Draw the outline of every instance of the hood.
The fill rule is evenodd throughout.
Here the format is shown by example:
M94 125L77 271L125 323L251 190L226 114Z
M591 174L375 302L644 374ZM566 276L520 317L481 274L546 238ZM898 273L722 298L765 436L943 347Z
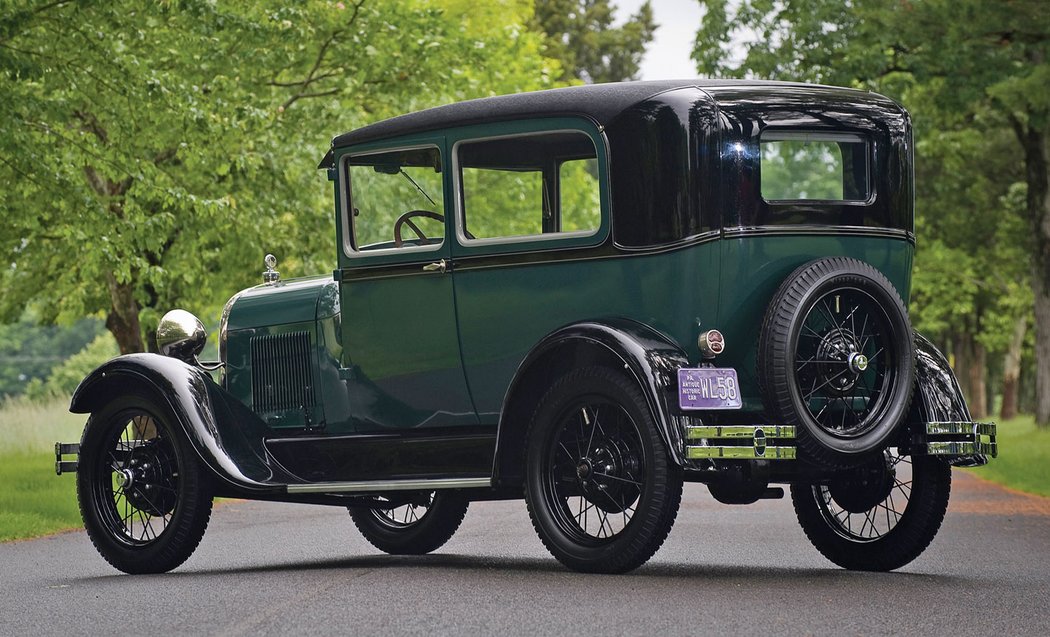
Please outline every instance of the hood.
M229 300L226 312L226 329L232 331L243 329L274 326L283 324L309 322L335 316L340 312L338 286L331 276L318 276L282 281L274 285L261 285L244 290Z

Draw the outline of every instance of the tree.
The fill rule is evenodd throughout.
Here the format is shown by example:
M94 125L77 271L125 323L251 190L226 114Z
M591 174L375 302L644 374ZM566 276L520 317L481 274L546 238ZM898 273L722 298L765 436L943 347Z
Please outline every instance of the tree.
M808 80L878 90L903 100L916 114L920 139L935 128L922 124L926 120L942 130L1008 131L1024 162L1026 256L1036 331L1036 421L1043 426L1050 425L1050 172L1050 59L1050 16L1043 1L1029 0L986 2L979 0L853 0L846 5L836 0L743 0L731 4L725 0L701 0L707 11L693 54L703 72L726 76L757 75L776 78ZM982 162L972 160L962 169L965 175L983 170ZM977 208L965 208L964 213L971 219L984 212ZM968 243L957 246L966 253L979 244ZM735 52L742 43L747 51L740 60ZM924 255L920 252L916 262L921 266Z
M635 79L647 45L652 41L656 28L649 0L620 27L613 27L615 6L607 0L536 0L532 28L546 34L547 54L561 61L565 80L577 79L589 83L611 82Z
M4 2L0 17L0 180L9 185L0 196L0 251L9 256L1 275L0 319L11 320L31 301L46 321L66 321L101 312L122 353L144 351L161 312L176 306L212 314L233 291L258 281L262 255L269 251L281 256L281 270L288 275L331 268L335 251L329 184L313 169L334 134L385 116L466 97L550 86L561 69L540 55L541 37L521 26L532 16L526 0L508 2L497 11L476 11L464 0L431 1L316 0L300 3L213 2L206 0L125 3L22 0Z

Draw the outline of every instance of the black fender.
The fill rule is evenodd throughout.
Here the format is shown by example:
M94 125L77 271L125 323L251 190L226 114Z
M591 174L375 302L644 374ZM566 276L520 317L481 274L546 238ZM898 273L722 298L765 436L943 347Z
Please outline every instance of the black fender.
M916 332L915 337L916 363L916 384L911 413L912 424L924 424L928 422L968 422L972 419L957 379L947 359L932 342Z
M516 487L521 485L523 477L523 450L528 426L540 398L554 380L573 368L592 365L607 365L625 370L640 385L664 442L675 462L682 466L684 450L682 434L673 410L677 403L677 369L689 366L688 355L670 338L647 325L626 319L607 319L581 322L564 326L545 336L533 347L520 364L505 396L500 416L493 473L494 484L503 487Z
M269 461L262 443L270 428L244 405L217 385L207 372L176 359L156 354L143 353L120 356L101 365L83 380L73 394L70 411L74 413L93 413L110 401L130 392L144 392L165 403L174 415L184 433L206 467L235 493L239 490L255 493L283 491L283 485L297 480Z

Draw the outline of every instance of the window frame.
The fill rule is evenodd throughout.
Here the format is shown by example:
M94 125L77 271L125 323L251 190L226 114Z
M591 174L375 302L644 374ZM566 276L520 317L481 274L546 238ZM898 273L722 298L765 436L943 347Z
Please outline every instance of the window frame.
M339 177L341 186L340 219L342 225L341 240L344 255L351 259L435 252L440 252L448 246L447 198L447 180L445 174L441 175L442 189L439 214L446 217L445 226L441 242L429 245L408 245L398 248L394 247L370 250L362 250L356 247L356 227L349 212L353 204L353 184L349 172L349 163L350 159L401 151L422 150L437 150L443 166L447 166L443 142L435 140L371 146L358 150L351 150L339 156Z
M874 148L873 140L869 136L856 132L788 129L765 129L757 138L758 156L758 195L762 202L772 207L788 207L802 205L829 206L871 206L876 198L876 184L873 178ZM864 145L864 177L867 188L866 199L767 199L762 188L762 144L766 142L781 142L783 141L824 142L839 143L859 143Z
M565 247L598 245L608 237L611 225L609 208L607 152L606 140L598 128L589 121L581 118L560 117L547 119L519 120L497 124L466 127L449 136L453 207L456 244L462 251L473 254L553 249ZM495 140L531 137L559 133L572 133L586 136L594 149L598 169L599 223L595 229L583 231L558 232L490 238L468 239L465 233L465 197L459 153L460 145Z

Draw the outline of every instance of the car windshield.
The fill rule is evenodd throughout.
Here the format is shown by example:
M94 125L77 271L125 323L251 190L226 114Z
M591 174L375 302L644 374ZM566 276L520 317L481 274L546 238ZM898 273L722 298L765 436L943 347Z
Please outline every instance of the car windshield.
M437 148L416 148L352 156L345 163L351 194L350 218L354 248L363 251L397 247L407 247L439 243L443 240L444 226L442 221L443 195L440 153Z

